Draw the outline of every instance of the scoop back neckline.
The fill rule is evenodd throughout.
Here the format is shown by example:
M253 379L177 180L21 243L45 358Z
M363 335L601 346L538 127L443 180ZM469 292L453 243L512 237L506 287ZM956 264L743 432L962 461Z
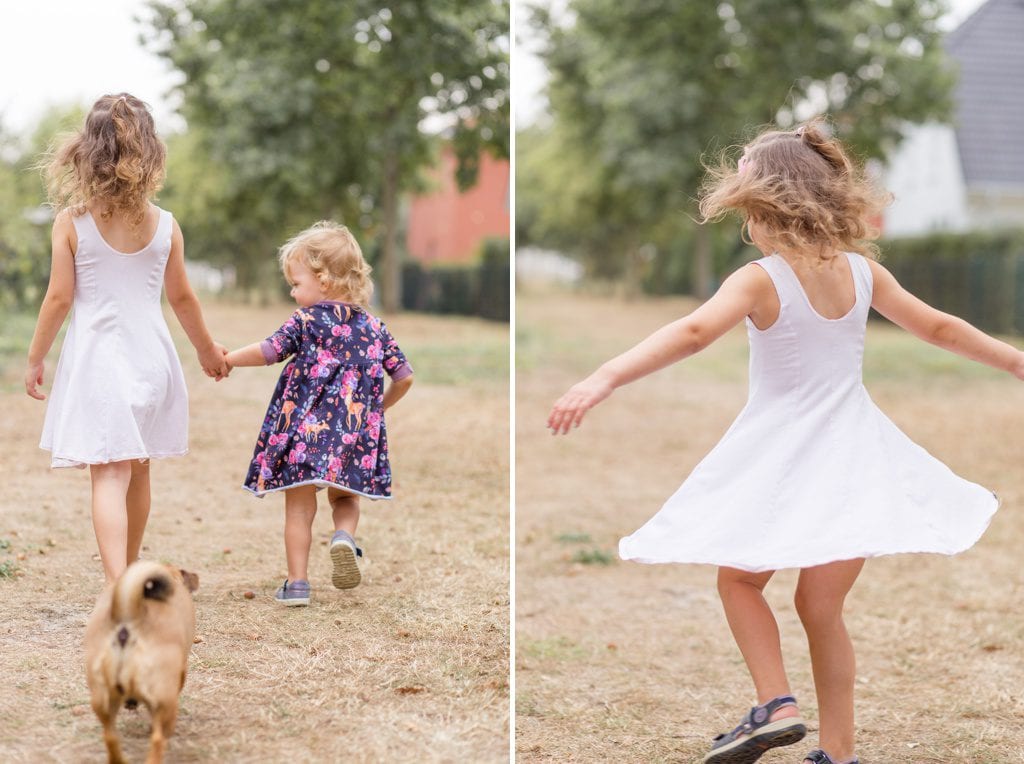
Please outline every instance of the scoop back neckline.
M86 209L85 213L88 217L100 240L110 251L122 257L133 257L141 255L146 252L154 245L158 238L163 220L164 211L157 206L158 214L158 219L156 229L150 240L141 248L134 252L124 252L111 245L104 236L100 230L91 210Z

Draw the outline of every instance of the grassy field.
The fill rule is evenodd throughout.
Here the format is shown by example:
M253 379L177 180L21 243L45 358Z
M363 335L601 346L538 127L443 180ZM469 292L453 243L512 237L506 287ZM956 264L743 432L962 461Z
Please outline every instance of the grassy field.
M310 608L282 609L271 598L284 576L283 498L256 500L240 488L260 423L280 368L239 369L218 385L203 376L192 352L172 321L191 396L191 453L153 466L153 507L143 555L198 571L197 632L176 735L171 739L167 762L499 762L508 760L509 529L508 325L410 314L390 318L389 326L417 370L417 385L388 416L396 497L390 504L365 502L359 536L371 562L362 586L344 593L331 588L326 541L331 530L329 511L317 517L311 567L314 601ZM25 396L20 379L31 319L0 346L6 483L0 502L0 702L0 762L105 762L99 724L90 710L82 663L83 626L103 582L90 520L88 472L48 470L48 454L37 448L45 405ZM263 309L212 303L206 317L216 338L233 348L262 338L279 326L293 308L284 305ZM120 725L128 759L140 762L148 745L148 714L122 711ZM55 366L56 352L48 365L47 386Z
M752 685L729 633L715 590L715 570L707 566L648 566L618 561L616 542L648 520L725 431L746 400L746 334L740 326L702 354L617 392L567 438L552 438L543 427L550 405L565 388L657 327L693 309L693 303L677 298L630 303L580 296L521 294L517 308L516 466L516 748L519 762L699 762L714 735L732 728L754 700ZM1024 761L1024 637L1022 548L1024 544L1024 386L1011 377L932 348L889 325L870 326L864 373L873 398L909 435L959 473L999 492L1003 504L981 542L961 556L907 555L870 560L848 601L847 620L858 654L857 706L858 750L862 764L1007 764ZM804 744L765 755L763 762L797 762L817 741L815 698L804 636L792 604L795 571L782 571L765 592L778 614L790 679L812 730Z

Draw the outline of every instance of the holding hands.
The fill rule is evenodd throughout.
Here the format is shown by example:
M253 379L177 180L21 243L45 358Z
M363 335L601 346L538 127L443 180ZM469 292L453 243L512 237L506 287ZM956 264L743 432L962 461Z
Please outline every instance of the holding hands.
M228 351L226 347L221 344L213 341L210 346L202 350L197 351L198 358L204 372L207 376L219 381L227 377L230 372L230 368L227 363L226 356Z

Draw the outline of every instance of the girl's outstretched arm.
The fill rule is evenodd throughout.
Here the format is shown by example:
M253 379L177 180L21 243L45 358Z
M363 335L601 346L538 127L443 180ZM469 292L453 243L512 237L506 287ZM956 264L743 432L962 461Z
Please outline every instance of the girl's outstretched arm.
M1012 373L1020 379L1024 379L1024 354L1012 346L988 335L961 319L933 308L904 289L890 272L877 262L869 261L874 281L872 307L889 320L921 339L969 359Z
M778 299L769 276L760 266L749 264L727 278L715 295L689 315L661 328L629 350L605 363L595 372L568 390L554 405L547 422L552 434L567 433L571 427L579 426L586 412L606 398L617 388L694 354L705 348L749 314L756 320L757 310L766 310L773 299L777 309Z
M174 220L171 247L165 271L164 284L169 303L182 327L196 350L201 366L206 374L219 380L229 372L224 359L226 348L213 340L204 321L200 304L188 280L185 266L183 237L178 223Z
M73 303L75 282L74 250L77 245L77 239L70 214L64 210L55 218L52 230L52 260L49 284L42 304L29 351L25 379L26 393L39 401L46 398L37 388L44 383L44 360Z

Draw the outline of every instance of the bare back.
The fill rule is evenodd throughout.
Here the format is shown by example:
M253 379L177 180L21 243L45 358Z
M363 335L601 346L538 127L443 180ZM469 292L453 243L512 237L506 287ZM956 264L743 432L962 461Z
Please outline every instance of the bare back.
M850 313L856 302L856 287L848 258L840 256L835 257L823 264L813 265L798 257L788 257L780 254L795 274L812 310L824 319L833 320L842 318ZM754 272L758 273L759 288L755 306L748 316L759 330L765 330L774 324L779 314L780 306L778 295L767 276L760 268L754 268Z
M143 222L135 226L130 225L122 216L115 212L108 217L103 218L101 204L93 204L88 207L98 231L106 244L120 254L128 255L137 253L147 247L155 236L160 220L160 210L153 203L148 206Z

